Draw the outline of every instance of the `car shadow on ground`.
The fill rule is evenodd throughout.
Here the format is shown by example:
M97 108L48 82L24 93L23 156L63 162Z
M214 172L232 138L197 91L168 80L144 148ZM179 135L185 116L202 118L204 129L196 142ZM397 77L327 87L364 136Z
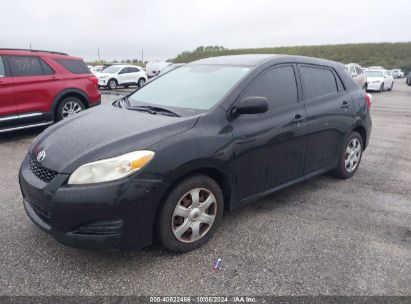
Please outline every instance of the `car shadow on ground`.
M37 136L47 128L48 127L34 127L34 128L19 130L4 133L0 133L0 144L17 143L15 142L30 140L34 139Z

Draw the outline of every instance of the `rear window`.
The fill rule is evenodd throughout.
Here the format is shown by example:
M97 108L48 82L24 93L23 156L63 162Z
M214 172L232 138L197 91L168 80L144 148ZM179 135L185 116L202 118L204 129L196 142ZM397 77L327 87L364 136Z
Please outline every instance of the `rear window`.
M336 93L338 92L337 85L333 72L330 69L326 68L310 66L300 66L300 70L302 78L303 91L304 99L307 100L320 97L326 95Z
M82 60L62 59L55 59L55 61L61 65L66 69L75 74L87 74L91 73L87 66Z

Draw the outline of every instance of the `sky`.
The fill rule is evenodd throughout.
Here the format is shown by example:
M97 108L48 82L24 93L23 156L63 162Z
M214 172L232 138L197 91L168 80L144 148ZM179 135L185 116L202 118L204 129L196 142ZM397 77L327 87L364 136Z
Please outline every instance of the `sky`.
M121 0L114 1L100 0L71 0L67 1L45 0L14 0L1 2L0 11L0 48L30 48L50 50L65 52L89 61L98 59L98 49L103 60L141 59L143 50L145 60L165 60L176 57L182 51L195 49L199 46L216 45L232 48L247 48L373 42L404 42L411 41L410 21L411 0L318 0L302 1L288 0L284 1L254 0Z

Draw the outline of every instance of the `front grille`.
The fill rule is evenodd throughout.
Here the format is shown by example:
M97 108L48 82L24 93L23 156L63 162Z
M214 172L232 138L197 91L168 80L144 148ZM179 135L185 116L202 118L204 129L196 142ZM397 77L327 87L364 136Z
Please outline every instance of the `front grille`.
M44 182L49 183L57 176L58 172L49 169L44 167L39 163L30 155L30 168L33 173L41 180Z

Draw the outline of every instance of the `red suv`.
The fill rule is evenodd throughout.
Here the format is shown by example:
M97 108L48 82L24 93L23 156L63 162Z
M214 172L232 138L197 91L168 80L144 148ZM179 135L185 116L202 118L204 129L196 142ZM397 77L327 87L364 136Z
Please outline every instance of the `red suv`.
M0 49L0 133L8 131L51 124L83 110L101 103L101 97L98 87L98 80L89 70L81 58L73 57L63 53L29 50Z

